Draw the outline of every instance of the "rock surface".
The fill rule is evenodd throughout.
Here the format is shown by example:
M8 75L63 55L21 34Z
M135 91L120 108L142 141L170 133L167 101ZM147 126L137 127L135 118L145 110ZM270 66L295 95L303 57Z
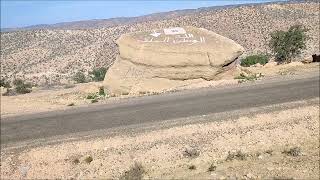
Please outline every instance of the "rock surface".
M183 28L171 28L163 30L156 30L148 32L138 32L122 35L117 41L120 53L112 67L107 72L104 84L109 91L116 94L127 93L152 92L157 92L176 87L187 85L197 81L213 80L217 78L217 75L224 72L234 65L234 61L244 52L244 48L232 40L205 29L192 27L188 26Z

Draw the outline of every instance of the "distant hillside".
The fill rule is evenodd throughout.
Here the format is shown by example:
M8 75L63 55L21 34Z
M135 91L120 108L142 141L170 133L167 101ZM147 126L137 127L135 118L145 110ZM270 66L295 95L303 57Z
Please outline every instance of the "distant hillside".
M92 24L76 22L64 23L68 25L59 24L62 28L49 28L1 33L1 77L7 76L10 80L19 77L29 80L41 85L49 84L66 83L78 71L82 71L86 73L95 67L106 66L110 65L118 54L118 50L115 41L122 34L135 31L142 31L168 27L183 26L189 25L208 29L230 38L234 40L247 49L246 55L259 51L267 51L266 42L270 32L276 30L285 30L292 25L297 24L303 24L311 30L307 33L313 38L308 41L307 48L303 55L308 55L319 51L319 18L318 3L314 2L295 2L283 3L273 3L222 7L206 8L202 8L195 10L174 11L169 13L164 13L154 14L142 17L105 20L98 20L88 21Z
M186 15L194 13L212 10L231 8L234 8L242 6L255 5L261 5L261 3L253 3L249 4L231 5L222 6L204 7L196 9L188 9L171 11L167 12L155 13L143 16L135 17L119 17L117 18L103 19L85 20L81 21L65 22L53 24L42 24L24 27L16 28L2 28L1 31L4 32L15 31L28 30L51 29L90 29L103 28L122 25L127 25L135 23L168 19ZM279 1L277 2L271 2L274 3L288 3L286 2ZM263 4L270 4L270 2L266 2L268 3Z

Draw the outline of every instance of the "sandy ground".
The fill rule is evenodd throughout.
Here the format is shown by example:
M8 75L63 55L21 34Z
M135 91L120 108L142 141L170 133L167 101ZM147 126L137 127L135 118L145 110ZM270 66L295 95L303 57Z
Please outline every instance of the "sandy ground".
M164 179L179 178L202 179L222 179L226 178L257 179L289 178L298 179L319 179L319 106L310 104L289 109L279 110L267 113L262 113L237 119L230 119L226 121L219 121L197 124L192 124L137 133L129 133L112 137L103 137L84 141L68 142L29 149L16 153L1 152L1 179L15 179L24 178L31 179L40 178L44 179L65 178L89 179L94 178L117 178L132 174L140 175L146 178L157 178ZM129 170L135 163L140 164L144 171Z
M49 89L50 90L33 89L32 93L13 96L1 96L1 115L4 116L24 114L29 113L42 112L54 110L72 108L67 105L73 103L77 105L89 104L92 100L86 99L87 95L98 92L99 88L103 84L94 82L95 83L90 83L78 84L73 87L69 88Z
M316 71L320 72L320 68L319 63L316 63L304 64L300 62L292 62L288 64L278 65L273 65L273 63L269 63L264 66L255 67L253 66L245 68L242 69L249 71L253 73L261 73L266 76L278 76L293 75L297 75L312 71Z
M65 109L74 107L75 106L91 104L91 100L85 98L90 94L97 93L102 83L91 82L93 83L78 84L74 87L68 88L62 88L47 90L34 89L32 93L15 96L1 96L1 117L31 113L44 112L48 111ZM265 78L279 76L286 76L297 75L310 72L311 71L319 71L319 63L303 64L298 62L294 62L289 64L275 66L271 63L265 66L258 67L238 68L237 70L230 73L223 74L223 79L214 81L208 81L199 83L195 83L187 86L179 87L178 88L169 90L170 91L201 88L204 87L217 87L237 84L239 81L233 78L242 72L253 73L262 73ZM120 98L126 98L136 96L148 95L146 94L130 94L128 95L123 95L119 97L106 97L100 98L98 103L102 103L116 101ZM75 105L71 107L67 105L72 103Z

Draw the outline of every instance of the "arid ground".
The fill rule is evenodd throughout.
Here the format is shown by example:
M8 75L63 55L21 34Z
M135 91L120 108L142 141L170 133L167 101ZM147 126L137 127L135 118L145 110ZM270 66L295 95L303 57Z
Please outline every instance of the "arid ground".
M188 124L138 132L128 132L120 135L108 136L80 141L60 143L41 147L35 147L17 151L1 151L1 177L5 179L14 179L25 178L29 179L42 178L70 178L90 179L95 178L123 178L135 176L146 178L152 178L169 179L173 178L202 179L222 179L226 178L263 179L281 178L294 179L319 179L319 97L312 100L288 103L267 107L265 112L249 114L239 118L232 118L221 121L209 121L214 119L212 115L191 117L184 119L178 119L174 121L197 121L206 119L205 123ZM248 112L253 110L243 110Z

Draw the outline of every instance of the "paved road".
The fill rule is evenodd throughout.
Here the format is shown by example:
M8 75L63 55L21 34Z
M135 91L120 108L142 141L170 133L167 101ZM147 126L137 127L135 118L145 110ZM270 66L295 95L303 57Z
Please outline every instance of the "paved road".
M118 103L111 104L97 105L61 111L30 115L2 118L1 123L1 144L21 142L41 138L47 138L59 135L104 129L149 122L158 121L204 114L223 112L245 108L256 107L287 102L318 97L319 97L319 76L317 76L301 79L283 81L269 82L251 85L240 85L239 87L215 89L210 88L145 97L129 99Z

